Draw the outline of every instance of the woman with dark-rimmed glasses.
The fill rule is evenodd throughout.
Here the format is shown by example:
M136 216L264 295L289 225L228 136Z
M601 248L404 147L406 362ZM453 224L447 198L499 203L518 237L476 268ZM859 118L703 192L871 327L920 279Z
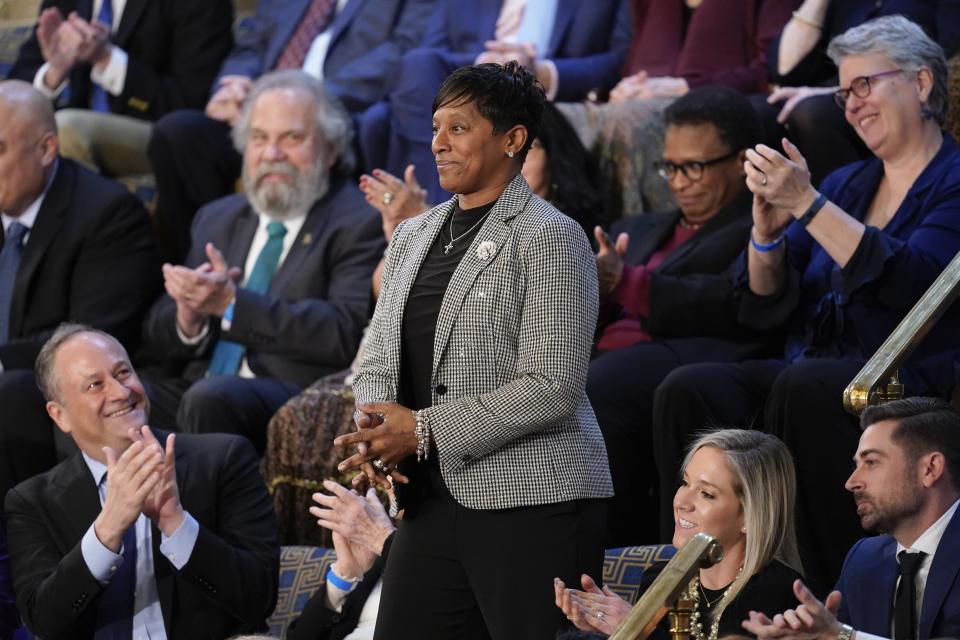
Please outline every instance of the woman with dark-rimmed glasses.
M795 455L799 479L798 530L804 566L817 589L830 587L838 574L845 551L861 533L855 510L843 488L859 433L855 420L842 409L842 391L960 248L960 152L941 128L947 105L944 51L913 23L900 16L886 16L855 27L834 39L828 51L839 68L840 88L836 95L848 122L876 157L843 167L826 178L818 191L812 186L804 158L788 140L783 140L783 153L762 144L747 152L746 182L753 195L753 230L737 276L740 322L755 329L788 330L783 358L730 364L696 365L675 370L658 389L654 407L654 440L659 469L675 469L690 433L709 423L752 423L780 436ZM945 319L925 340L899 372L909 394L948 396L955 383L951 351L960 346L953 322Z

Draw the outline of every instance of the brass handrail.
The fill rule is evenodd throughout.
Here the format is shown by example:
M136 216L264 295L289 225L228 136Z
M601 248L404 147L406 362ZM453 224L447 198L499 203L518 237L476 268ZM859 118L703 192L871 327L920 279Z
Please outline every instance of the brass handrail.
M711 567L722 559L722 547L714 537L704 533L697 533L686 542L671 559L661 573L639 599L630 612L608 640L644 640L656 626L665 614L676 608L676 602L683 596L695 573L701 568ZM674 640L689 636L689 623L685 628L671 629Z
M844 409L857 416L869 405L876 404L903 397L903 386L898 379L897 370L960 294L960 253L958 253L845 389L843 395Z

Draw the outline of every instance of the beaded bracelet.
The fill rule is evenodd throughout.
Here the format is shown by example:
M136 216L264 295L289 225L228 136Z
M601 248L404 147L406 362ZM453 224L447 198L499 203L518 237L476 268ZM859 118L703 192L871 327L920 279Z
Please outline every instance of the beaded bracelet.
M812 220L825 204L828 199L824 194L820 193L807 210L797 219L800 224L806 228Z
M413 412L416 422L415 434L417 439L417 462L423 462L429 458L430 450L430 428L428 418L421 409Z
M344 578L338 575L334 570L332 565L330 565L326 576L326 581L341 590L348 592L355 588L359 580L355 578L353 579Z
M784 237L782 234L774 241L768 244L760 244L756 242L753 236L752 230L751 229L750 238L750 242L754 249L760 252L768 252L772 251L781 245L784 241Z

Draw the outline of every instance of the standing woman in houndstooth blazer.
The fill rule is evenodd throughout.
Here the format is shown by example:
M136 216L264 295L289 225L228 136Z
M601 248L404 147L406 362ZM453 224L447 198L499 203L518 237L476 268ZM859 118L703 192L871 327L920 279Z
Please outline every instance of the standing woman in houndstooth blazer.
M374 483L393 477L404 515L388 558L375 639L552 639L564 618L553 605L552 580L557 571L571 578L602 568L605 498L613 493L603 441L583 388L599 303L592 251L581 227L532 192L519 173L526 153L538 131L546 97L533 75L515 62L460 67L442 84L433 104L433 148L441 185L458 196L398 225L387 253L380 292L362 364L355 381L358 432L337 439L337 445L358 443L357 453L341 463L341 470L357 467ZM525 593L522 605L510 594Z

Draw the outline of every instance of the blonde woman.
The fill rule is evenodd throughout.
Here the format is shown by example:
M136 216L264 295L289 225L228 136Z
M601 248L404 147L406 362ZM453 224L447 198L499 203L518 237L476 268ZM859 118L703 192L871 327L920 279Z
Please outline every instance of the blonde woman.
M695 605L693 632L694 640L714 640L719 636L744 633L739 625L751 610L775 613L782 611L781 603L795 604L792 587L800 568L793 522L793 513L796 484L792 459L785 445L776 437L756 431L725 429L703 435L691 447L682 466L682 479L673 500L675 529L672 543L679 548L695 533L704 532L716 537L723 547L723 559L714 566L701 570L688 587ZM580 629L612 634L632 606L605 587L601 589L588 575L581 578L583 590L568 588L558 578L554 584L557 607ZM645 589L663 568L657 564L644 573L640 588ZM650 637L668 637L665 618Z

